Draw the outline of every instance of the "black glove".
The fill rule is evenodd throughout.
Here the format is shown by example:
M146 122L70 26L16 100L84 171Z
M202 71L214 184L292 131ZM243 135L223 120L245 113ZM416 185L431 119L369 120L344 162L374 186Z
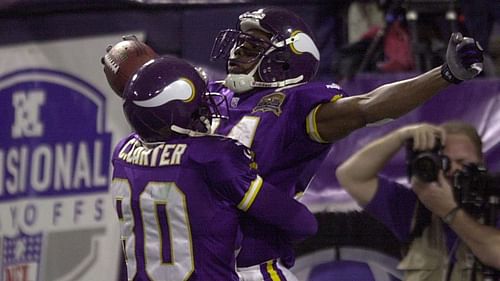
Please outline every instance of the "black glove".
M451 83L457 84L465 80L470 80L479 74L483 68L483 49L475 39L468 37L463 37L461 33L453 33L450 38L446 54L446 60L441 69L441 74L444 79Z

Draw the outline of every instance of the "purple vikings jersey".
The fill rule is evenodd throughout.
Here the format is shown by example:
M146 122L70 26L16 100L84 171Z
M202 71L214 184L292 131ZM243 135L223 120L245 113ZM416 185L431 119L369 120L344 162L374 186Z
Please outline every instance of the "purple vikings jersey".
M216 124L216 133L236 139L250 148L256 153L256 161L259 166L259 173L268 182L288 192L292 195L303 190L295 190L295 186L302 172L312 161L325 156L331 146L322 141L316 130L314 120L315 109L319 104L335 101L345 94L338 85L313 82L292 87L277 89L260 89L236 96L228 89L216 84L211 84L208 89L212 92L219 92L227 97L229 119Z
M163 143L145 144L135 135L131 135L120 142L115 149L112 162L114 167L112 189L114 204L121 227L120 231L127 268L128 280L140 281L145 280L169 280L174 281L191 280L238 280L235 270L235 254L240 244L241 237L239 225L241 217L249 215L257 217L260 221L277 226L286 239L302 239L314 233L316 226L314 218L304 206L294 200L287 200L288 196L272 186L263 182L256 172L251 151L234 140L218 137L196 137L182 138ZM301 220L305 220L308 230L304 231ZM269 212L271 208L283 209L283 211Z
M209 88L210 92L217 92L226 96L228 103L227 112L229 116L229 120L220 120L219 124L215 123L216 133L237 139L255 152L260 175L268 182L292 196L304 189L296 184L300 180L306 182L304 171L313 171L329 151L330 145L323 141L319 135L314 121L317 107L322 103L333 102L345 94L336 84L327 84L319 82L313 82L280 89L258 89L236 96L230 90L215 83L210 84ZM277 257L292 257L289 246L276 244L277 236L265 226L257 227L253 221L246 223L247 233L244 238L242 251L238 257L238 265L243 267L255 265Z

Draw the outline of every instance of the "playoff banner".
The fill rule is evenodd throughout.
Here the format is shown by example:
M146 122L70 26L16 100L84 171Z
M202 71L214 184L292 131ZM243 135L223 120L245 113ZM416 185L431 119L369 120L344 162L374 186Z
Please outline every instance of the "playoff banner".
M0 281L48 281L87 280L118 280L120 254L119 230L111 199L108 193L110 180L110 158L114 144L130 131L122 113L120 101L108 86L99 60L104 54L106 46L120 41L123 34L45 42L34 42L0 48L0 137ZM143 38L140 32L129 32Z

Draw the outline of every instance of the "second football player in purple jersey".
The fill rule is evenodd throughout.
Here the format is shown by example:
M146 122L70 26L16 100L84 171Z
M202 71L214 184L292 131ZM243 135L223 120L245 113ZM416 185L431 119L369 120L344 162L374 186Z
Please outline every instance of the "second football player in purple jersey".
M278 230L282 240L286 243L301 240L315 233L317 226L314 216L302 205L282 191L263 181L258 174L251 150L233 139L199 133L206 130L205 123L210 120L209 100L205 95L206 85L196 70L186 62L172 57L161 57L146 63L128 84L124 93L124 112L129 122L137 133L124 138L116 147L113 156L113 181L111 189L117 214L120 221L120 230L127 267L128 280L169 280L173 281L190 280L239 280L235 270L235 256L240 247L241 237L240 221L246 217L251 217ZM280 278L287 278L271 263L269 267Z
M325 83L311 83L319 66L320 55L311 30L297 15L283 8L268 7L240 14L237 29L222 30L215 41L212 51L212 59L225 58L228 76L220 83L212 83L210 90L224 94L228 99L229 120L221 120L216 132L238 139L256 152L257 160L263 176L290 194L302 191L295 189L303 171L308 165L318 163L325 155L331 143L366 125L396 118L415 108L449 85L473 78L482 70L482 48L472 39L454 33L450 41L446 62L440 67L433 69L414 78L380 86L368 93L346 97L337 85ZM238 257L238 265L245 267L253 266L258 272L260 263L280 257L291 258L290 249L286 244L276 245L276 238L269 229L264 230L252 222L253 233L244 237L243 248ZM258 273L245 269L241 276L242 280L266 280L264 276L257 278ZM286 267L294 263L289 258Z

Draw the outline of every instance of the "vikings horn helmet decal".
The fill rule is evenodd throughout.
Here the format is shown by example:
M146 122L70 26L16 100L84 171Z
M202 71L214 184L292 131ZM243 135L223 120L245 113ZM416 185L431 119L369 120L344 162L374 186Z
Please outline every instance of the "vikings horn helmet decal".
M181 59L170 56L163 56L150 61L140 68L125 87L123 109L128 122L141 137L148 141L163 141L182 136L171 130L172 125L195 131L205 131L206 127L202 120L210 120L212 108L207 94L205 81L191 64Z

